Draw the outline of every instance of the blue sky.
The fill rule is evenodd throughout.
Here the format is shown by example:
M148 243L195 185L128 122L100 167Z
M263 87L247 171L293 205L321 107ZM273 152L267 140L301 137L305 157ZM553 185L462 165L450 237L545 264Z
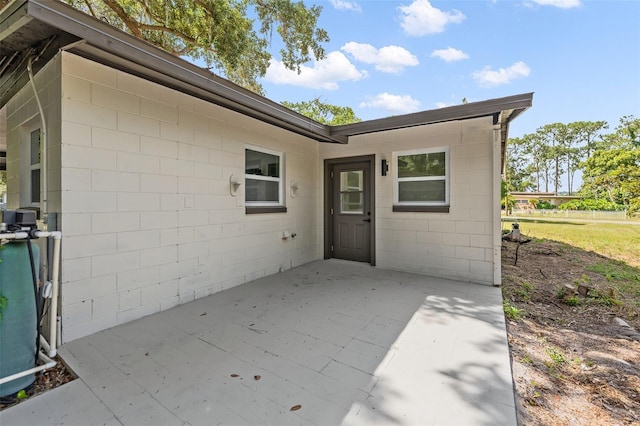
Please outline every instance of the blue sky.
M323 5L319 26L327 30L332 41L325 45L326 59L305 64L300 74L284 70L276 56L262 81L267 97L275 101L299 102L319 97L323 102L354 108L357 116L366 120L460 104L464 98L472 102L534 91L533 107L511 124L510 137L519 137L549 123L606 120L613 129L624 114L640 117L640 0L469 0L465 1L409 0L402 1L368 0L306 0L306 4Z

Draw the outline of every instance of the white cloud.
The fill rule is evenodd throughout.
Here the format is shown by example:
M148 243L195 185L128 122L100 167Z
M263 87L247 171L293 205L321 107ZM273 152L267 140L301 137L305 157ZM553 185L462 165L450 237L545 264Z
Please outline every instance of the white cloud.
M461 23L466 17L459 11L454 9L447 12L433 7L428 0L415 0L408 6L400 6L401 15L400 18L402 27L407 34L413 36L422 36L428 34L443 32L447 24L452 23Z
M432 51L431 57L437 57L447 62L452 62L461 60L469 58L469 55L460 50L450 47L446 49L441 49Z
M353 56L358 61L375 65L375 69L382 72L391 73L400 73L406 66L415 66L419 64L417 57L404 48L397 46L388 46L377 49L372 45L364 43L349 42L342 46L341 50L346 52Z
M479 71L473 72L473 78L478 81L481 87L494 87L509 83L515 79L526 77L530 74L530 68L524 62L520 61L507 68L502 68L498 70L492 70L489 66Z
M420 106L420 102L407 95L395 95L384 92L379 94L374 97L370 97L367 101L360 103L358 107L365 108L369 107L372 108L381 108L395 115L415 112L419 110Z
M337 0L330 0L330 2L335 9L340 10L345 10L357 12L361 12L362 10L360 6L357 2L353 1Z
M581 0L531 0L536 4L544 6L549 5L547 6L552 6L564 9L568 9L581 6Z
M284 65L280 61L273 59L272 60L265 76L267 81L277 84L286 84L317 89L334 90L339 88L338 82L343 81L356 81L367 76L366 71L361 71L356 68L343 53L336 51L329 53L323 60L314 62L313 67L302 65L300 74L299 72L286 69Z

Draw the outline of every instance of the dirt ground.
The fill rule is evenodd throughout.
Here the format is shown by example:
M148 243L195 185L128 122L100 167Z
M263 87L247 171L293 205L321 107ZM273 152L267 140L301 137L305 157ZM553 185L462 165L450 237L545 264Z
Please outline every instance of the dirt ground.
M609 261L598 254L584 251L561 243L532 240L525 244L504 241L502 250L503 292L519 419L522 425L623 425L640 424L640 335L637 331L640 325L638 298L633 300L620 293L615 286L615 276L592 272L588 265L598 265ZM630 278L640 287L640 270L637 276Z
M62 363L60 358L56 357L57 364L52 368L36 374L34 383L29 389L25 389L24 395L12 396L7 396L0 398L0 411L16 404L22 401L50 390L69 382L76 378L74 374Z

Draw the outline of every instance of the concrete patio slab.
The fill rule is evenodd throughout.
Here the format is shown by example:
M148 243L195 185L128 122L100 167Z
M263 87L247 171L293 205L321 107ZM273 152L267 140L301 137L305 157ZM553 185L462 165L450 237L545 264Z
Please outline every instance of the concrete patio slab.
M269 276L166 311L65 344L59 353L78 375L80 379L0 413L2 426L25 425L254 425L516 425L517 421L501 295L497 288L378 269L362 264L331 260L314 262L279 274Z

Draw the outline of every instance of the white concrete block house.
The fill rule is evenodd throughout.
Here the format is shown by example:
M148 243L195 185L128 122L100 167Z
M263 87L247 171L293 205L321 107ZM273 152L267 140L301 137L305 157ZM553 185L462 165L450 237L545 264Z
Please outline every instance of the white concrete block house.
M7 153L8 208L36 208L48 229L63 231L60 306L63 342L71 340L315 260L332 257L367 262L373 266L490 285L500 284L500 181L509 122L532 104L532 93L335 127L324 126L207 72L54 0L16 0L0 12L0 65L1 149Z

